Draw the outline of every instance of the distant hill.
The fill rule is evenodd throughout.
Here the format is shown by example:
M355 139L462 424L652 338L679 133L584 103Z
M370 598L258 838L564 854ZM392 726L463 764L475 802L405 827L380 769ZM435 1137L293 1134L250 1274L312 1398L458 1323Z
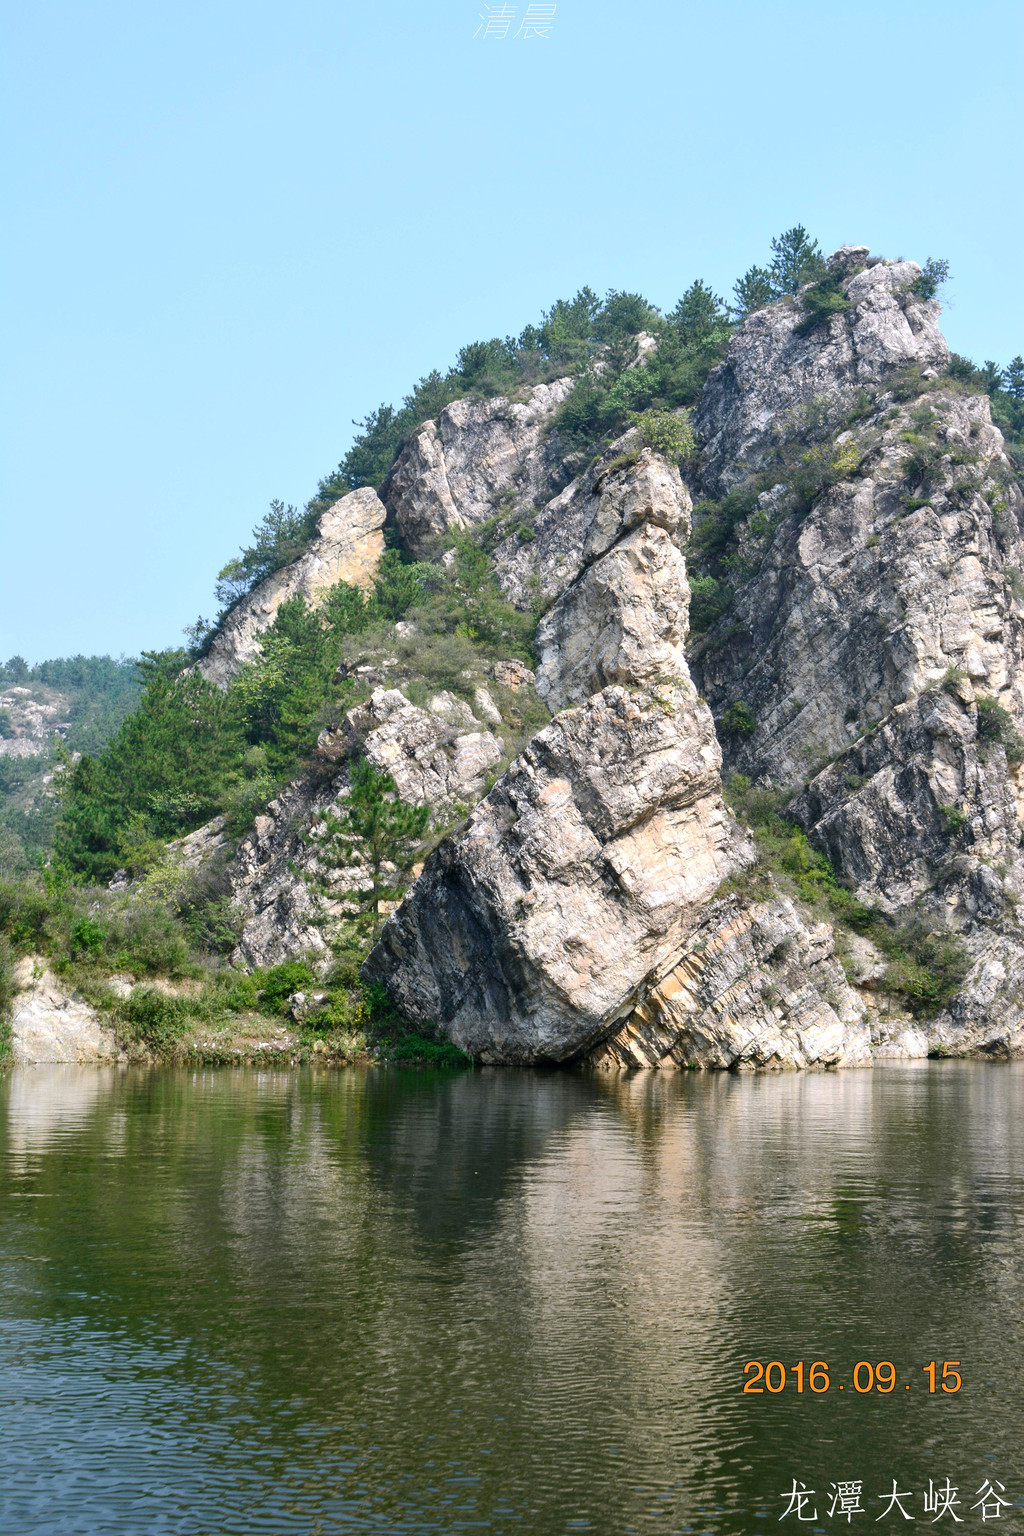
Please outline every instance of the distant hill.
M35 862L39 854L49 846L58 803L52 786L55 751L92 754L100 751L137 702L140 692L135 659L82 655L45 661L32 667L19 655L0 665L0 877L9 876Z

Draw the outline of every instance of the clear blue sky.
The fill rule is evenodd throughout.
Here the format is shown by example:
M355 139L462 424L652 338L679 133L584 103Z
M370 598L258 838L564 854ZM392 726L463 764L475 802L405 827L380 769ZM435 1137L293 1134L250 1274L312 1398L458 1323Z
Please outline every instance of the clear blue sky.
M474 36L483 0L289 0L76 0L8 4L3 52L5 226L2 536L0 547L0 656L137 651L177 643L184 625L213 611L212 582L275 496L301 504L352 441L352 422L475 339L513 331L582 284L635 289L669 307L696 275L725 293L780 229L802 220L827 250L850 241L890 256L946 256L954 274L944 326L955 350L1004 361L1024 348L1021 186L1021 16L1018 0L859 4L559 0L548 38L513 36L528 6L520 0L508 38Z

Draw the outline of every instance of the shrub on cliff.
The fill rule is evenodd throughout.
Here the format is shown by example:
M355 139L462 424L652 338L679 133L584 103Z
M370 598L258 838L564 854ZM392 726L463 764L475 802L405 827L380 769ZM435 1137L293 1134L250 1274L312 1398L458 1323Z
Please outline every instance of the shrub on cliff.
M409 880L409 873L420 853L420 845L430 823L430 809L425 804L410 806L398 798L393 778L362 759L351 768L349 798L334 812L323 815L311 838L316 847L318 864L327 872L321 887L337 897L337 887L345 882L344 870L353 870L359 878L343 892L345 900L362 910L362 925L374 942L384 919L380 904L399 901Z
M1009 712L994 699L988 696L979 696L977 700L977 725L978 737L981 742L990 745L999 744L1003 746L1009 762L1015 764L1024 760L1024 741L1016 730L1012 717Z

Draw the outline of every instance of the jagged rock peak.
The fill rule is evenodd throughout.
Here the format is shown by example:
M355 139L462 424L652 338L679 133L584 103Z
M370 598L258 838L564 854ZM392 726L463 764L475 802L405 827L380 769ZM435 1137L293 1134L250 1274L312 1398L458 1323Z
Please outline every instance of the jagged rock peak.
M848 308L811 326L802 296L787 299L751 314L732 336L726 360L710 375L694 420L705 447L704 482L714 493L728 490L760 465L774 433L794 409L823 397L832 401L863 386L878 388L890 377L912 368L929 378L948 367L950 353L938 327L939 304L912 291L922 269L914 262L871 260L865 247L843 247L829 258L829 272L839 277Z
M299 558L264 580L229 612L205 656L197 664L202 676L224 688L240 668L260 654L259 635L272 624L282 603L299 595L314 607L336 583L343 581L367 589L373 582L384 547L383 528L386 514L384 505L371 487L357 489L334 503L318 520L315 537Z

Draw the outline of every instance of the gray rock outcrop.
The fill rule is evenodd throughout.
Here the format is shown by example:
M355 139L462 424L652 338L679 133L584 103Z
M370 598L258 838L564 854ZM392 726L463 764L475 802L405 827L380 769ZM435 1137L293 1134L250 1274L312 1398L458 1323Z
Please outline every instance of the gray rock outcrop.
M439 538L449 531L475 526L495 516L503 499L506 509L530 508L539 500L547 501L556 489L563 460L549 440L553 414L572 388L574 380L567 378L535 386L522 402L499 396L488 400L460 399L443 408L436 421L426 422L409 438L381 490L406 547L419 558L433 553Z
M206 654L197 664L197 670L208 680L224 688L240 668L260 655L260 636L273 622L283 602L300 596L315 608L333 586L342 581L363 588L371 586L384 548L383 527L387 512L372 488L361 488L335 502L318 520L316 534L308 549L294 562L269 576L230 610Z
M690 498L676 467L643 446L638 432L632 429L608 447L602 456L542 507L533 520L528 541L517 532L500 541L492 552L497 579L511 603L528 610L536 600L551 602L593 561L609 550L626 531L648 524L662 528L682 543L689 532Z
M759 468L766 449L792 412L821 396L852 395L860 388L876 389L892 376L911 368L930 376L948 366L950 353L938 325L939 304L911 292L922 271L914 262L879 262L870 265L867 247L852 247L836 253L829 261L835 272L852 271L842 285L851 308L807 332L799 296L753 313L732 338L726 360L710 375L695 416L695 425L705 444L703 475L706 486L719 493L739 483L750 470Z
M494 663L493 679L461 674L473 706L445 692L414 705L396 657L350 673L372 695L321 748L321 767L279 796L237 854L235 893L247 916L238 958L252 965L326 949L324 922L344 906L314 894L316 817L347 794L346 756L357 750L393 776L403 800L430 803L441 821L476 809L434 850L364 966L416 1026L441 1029L479 1060L516 1063L589 1059L606 1067L831 1068L940 1050L1024 1055L1024 864L1019 733L1024 736L1024 502L985 399L950 381L938 305L913 291L921 269L849 246L828 263L847 307L815 323L806 292L757 312L738 328L695 413L702 458L689 468L704 497L721 498L757 473L746 512L728 526L730 608L706 634L689 638L691 498L677 471L630 430L584 466L552 429L571 380L534 388L524 400L457 401L407 440L381 494L408 550L429 559L449 532L485 525L498 583L524 612L539 606L536 689L554 716L487 791L505 748L496 700L532 681L523 663ZM887 987L886 957L866 940L836 934L770 881L743 887L753 847L720 798L722 753L727 767L773 793L856 897L893 921L955 934L971 968L953 1003L927 1024L913 1019Z
M535 642L540 661L537 674L537 691L553 711L582 702L607 685L656 687L661 679L674 679L685 673L685 645L690 594L684 558L665 529L649 523L629 532L606 554L599 558L566 590L541 621Z
M410 804L428 804L435 813L446 816L459 807L474 805L485 792L487 774L501 759L503 741L481 726L467 703L444 689L430 699L427 710L414 705L397 689L376 689L365 707L349 712L349 727L366 732L362 753L377 768L393 777L399 798ZM491 712L500 725L500 716L490 703Z
M719 883L749 857L747 846L726 812L719 793L719 753L709 713L686 678L678 678L657 699L637 690L606 688L582 706L562 712L536 737L472 814L465 830L439 844L404 903L390 918L364 969L367 978L383 982L404 1013L420 1024L437 1024L465 1050L487 1062L561 1061L598 1042L640 998L647 984L680 946Z
M635 453L608 475L610 487L589 487L589 518L577 550L582 573L560 598L542 631L538 689L560 713L532 741L471 815L466 828L438 845L400 909L389 918L365 969L417 1023L440 1025L460 1047L486 1061L564 1061L597 1043L636 1005L651 982L677 954L717 886L752 857L748 843L726 812L720 793L720 754L709 711L692 686L682 651L688 598L685 564L673 537L687 536L689 503L676 471L637 444Z
M715 903L691 937L680 959L615 1033L592 1054L593 1065L604 1067L684 1067L777 1070L871 1065L871 1036L863 1001L849 984L836 954L829 924L805 925L790 900L780 899L748 905L736 900Z
M772 527L763 548L740 544L751 574L723 618L693 649L699 683L720 722L737 701L748 708L744 731L724 732L727 766L793 795L788 808L859 899L902 921L953 931L974 965L956 1000L925 1031L934 1048L1012 1053L1024 1048L1021 1007L1023 934L1015 915L1024 895L1019 764L1006 756L1024 725L1024 607L1020 602L1024 503L985 398L925 377L944 358L930 303L908 299L896 266L862 272L847 287L883 280L872 301L874 396L821 452L850 451L843 476L804 508L787 503L785 485L760 502ZM770 385L762 380L764 337L782 335L784 307L750 318L731 344L735 375L749 377L742 423L723 376L710 383L701 409L715 464L768 437L777 413L805 387L806 359L777 347ZM814 373L811 384L827 417L866 347L856 339L858 319L834 318L815 355L818 366L834 351L832 374ZM904 386L894 395L886 386L909 360L922 376L921 394Z

